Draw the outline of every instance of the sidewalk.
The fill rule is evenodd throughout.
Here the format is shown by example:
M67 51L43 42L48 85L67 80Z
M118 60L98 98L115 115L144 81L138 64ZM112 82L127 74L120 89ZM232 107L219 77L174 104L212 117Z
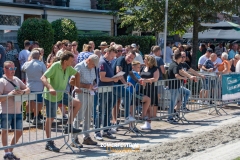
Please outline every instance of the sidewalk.
M23 160L41 160L45 159L58 160L65 159L69 160L76 159L103 159L116 154L108 154L105 148L100 147L100 143L112 143L117 142L136 143L140 144L140 150L146 149L150 145L158 144L164 142L181 137L186 136L190 134L213 129L226 122L230 123L232 121L240 120L240 107L233 105L230 107L224 107L228 115L223 114L223 116L213 115L207 115L208 110L201 111L187 114L186 117L190 122L189 124L187 123L182 124L180 121L178 125L174 125L161 121L152 121L152 131L140 131L144 134L140 138L133 133L129 133L125 136L123 135L126 130L121 129L116 135L117 139L111 140L103 139L106 141L99 142L97 146L88 146L84 145L84 147L80 153L73 154L70 149L66 149L66 145L59 153L50 152L45 149L45 142L16 148L13 152ZM46 133L39 129L36 134L36 130L32 129L30 139L35 137L42 138ZM64 143L63 139L55 140L56 146L61 147ZM29 133L24 133L24 141L28 140L29 135L26 135ZM52 135L61 134L61 132L54 132L54 128L52 134ZM82 136L79 136L81 143L82 141ZM78 149L72 148L77 152L78 152ZM3 156L3 151L1 151L1 156ZM138 124L138 127L142 125L143 124Z

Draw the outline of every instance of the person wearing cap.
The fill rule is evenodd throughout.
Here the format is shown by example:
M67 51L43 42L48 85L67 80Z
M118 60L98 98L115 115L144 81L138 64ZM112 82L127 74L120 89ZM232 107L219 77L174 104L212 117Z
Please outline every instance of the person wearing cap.
M82 106L74 120L74 127L79 129L80 123L83 119L83 131L86 131L90 129L90 126L93 107L93 102L94 96L90 94L90 91L94 91L94 87L96 84L94 80L96 79L95 67L97 67L99 63L99 58L96 54L92 54L85 60L84 60L76 65L74 69L77 70L80 75L80 85L79 85L81 89L80 89L76 87L74 88L79 91L76 95L78 99L82 102ZM89 133L84 133L83 136L83 144L90 145L95 145L98 143L94 141L90 137ZM77 135L75 135L75 140L74 138L75 143L71 143L73 147L78 147L74 145L78 143L79 147L83 147L82 146L79 141Z
M106 43L108 42L101 42L100 46L98 46L101 50L101 54L104 55L104 49L108 48L110 46Z

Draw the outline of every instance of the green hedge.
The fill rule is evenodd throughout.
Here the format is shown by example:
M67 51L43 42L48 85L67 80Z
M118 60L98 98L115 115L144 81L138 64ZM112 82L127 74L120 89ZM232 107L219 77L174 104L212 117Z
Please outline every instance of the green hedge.
M144 54L149 54L150 50L152 45L155 45L156 39L154 36L79 36L78 43L79 41L79 51L83 50L82 49L83 44L86 44L90 41L94 41L95 43L95 48L99 48L98 47L102 41L106 41L109 45L112 42L123 45L123 47L127 45L131 45L133 43L139 44L140 46L140 51Z
M47 20L43 19L34 18L30 18L30 19L25 20L22 25L19 29L17 38L19 47L22 49L24 49L24 41L26 40L33 41L37 41L40 43L40 47L44 48L45 54L45 56L49 54L51 52L54 36L54 32L51 25Z

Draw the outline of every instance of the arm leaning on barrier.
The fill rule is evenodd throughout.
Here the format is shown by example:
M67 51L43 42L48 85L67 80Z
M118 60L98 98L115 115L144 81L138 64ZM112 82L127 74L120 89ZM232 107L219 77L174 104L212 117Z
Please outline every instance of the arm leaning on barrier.
M197 76L193 76L188 73L182 69L180 70L179 71L180 75L181 75L195 81L197 80L196 77Z
M56 96L56 91L55 90L47 80L47 78L44 74L41 78L42 81L45 87L47 87L51 95L52 94L54 96Z
M195 76L201 77L201 78L205 79L205 76L200 74L196 71L194 69L190 68L188 71Z

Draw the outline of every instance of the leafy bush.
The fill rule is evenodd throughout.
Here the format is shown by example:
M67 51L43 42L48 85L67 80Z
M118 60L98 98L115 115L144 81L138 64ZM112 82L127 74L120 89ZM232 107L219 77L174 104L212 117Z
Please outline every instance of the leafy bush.
M57 41L61 41L65 39L69 40L70 41L76 41L78 37L78 32L75 22L70 19L62 18L56 20L51 23L52 25L53 30L54 28L54 42L56 43Z
M123 47L127 45L132 45L130 44L135 43L139 45L140 45L140 51L144 54L149 54L151 49L152 45L155 45L156 38L153 36L79 36L78 41L79 45L79 51L83 50L82 49L82 46L90 41L94 41L96 46L95 48L99 48L98 47L102 41L106 41L109 45L112 42L123 45Z
M27 40L34 41L38 41L40 45L40 47L44 48L45 52L45 54L49 54L51 51L52 46L53 42L53 38L54 32L51 25L47 20L43 19L34 18L30 18L30 19L25 20L20 28L19 27L18 33L17 40L18 38L18 43L19 47L23 49L24 47L24 41Z

